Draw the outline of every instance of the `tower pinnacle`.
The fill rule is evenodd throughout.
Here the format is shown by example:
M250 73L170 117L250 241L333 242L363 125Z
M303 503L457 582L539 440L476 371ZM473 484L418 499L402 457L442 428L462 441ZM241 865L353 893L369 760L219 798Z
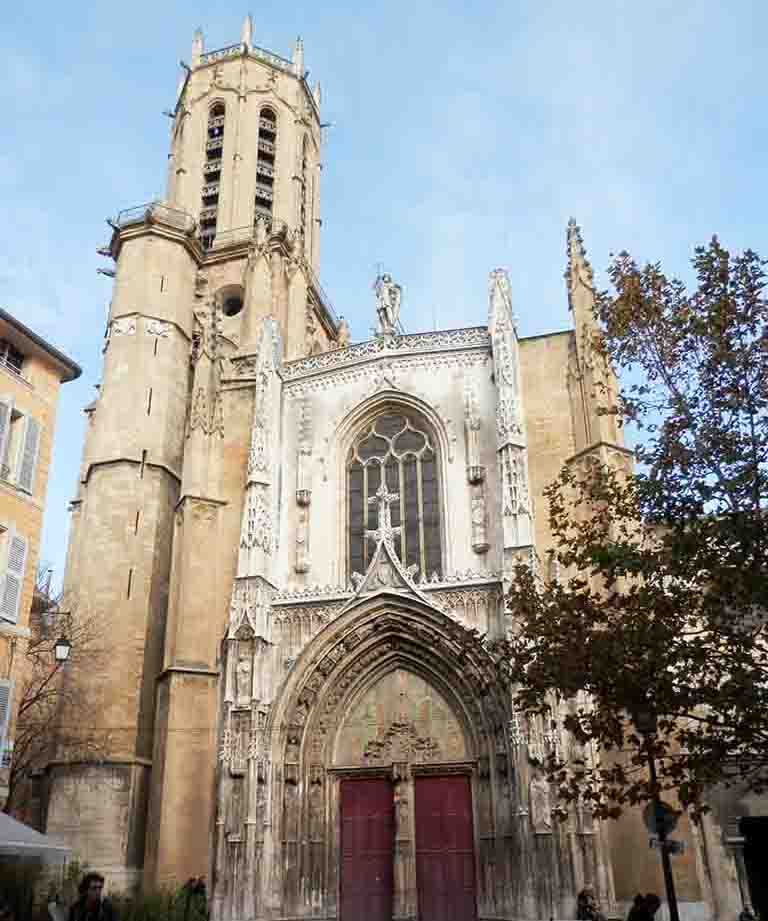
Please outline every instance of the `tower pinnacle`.
M253 21L251 15L247 14L244 19L241 30L241 43L248 49L252 48L253 38Z
M194 31L191 54L191 66L194 67L199 65L204 49L204 36L202 30L199 28Z
M567 267L565 275L568 291L569 308L573 311L574 307L573 295L577 284L581 283L589 289L593 290L594 281L592 267L587 258L580 228L575 219L570 217L567 227Z
M301 36L298 36L294 47L293 60L294 73L301 79L304 74L304 45Z

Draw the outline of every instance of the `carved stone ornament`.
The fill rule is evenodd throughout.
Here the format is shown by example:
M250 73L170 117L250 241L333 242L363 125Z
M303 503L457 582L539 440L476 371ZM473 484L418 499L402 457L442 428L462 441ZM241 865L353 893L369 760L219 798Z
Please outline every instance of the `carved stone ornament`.
M489 328L491 333L497 400L496 416L498 448L508 443L522 444L524 434L520 401L518 368L519 364L517 335L511 301L511 290L507 273L502 269L491 271L489 289L490 305Z
M253 578L235 579L230 607L229 627L227 635L229 639L235 639L244 627L250 636L267 638L270 613L270 592L261 579Z
M136 315L117 318L113 320L110 326L110 336L128 336L136 334L137 322Z
M374 765L398 762L416 762L425 763L439 761L441 757L441 747L432 737L421 737L412 722L393 722L384 733L382 737L370 741L363 752L363 763Z
M144 327L146 334L164 338L168 336L171 328L171 324L165 321L153 318L146 318Z
M391 522L391 503L398 500L399 495L390 493L384 482L379 488L375 496L369 499L369 504L378 503L378 529L365 531L368 540L377 543L365 574L354 573L352 577L355 588L355 597L385 589L411 592L429 604L429 600L414 582L414 576L417 569L415 565L405 568L395 552L394 539L401 531L400 526L394 527Z
M313 356L285 363L282 369L283 379L287 382L314 376L319 373L366 363L373 358L388 355L425 355L443 352L461 352L471 349L479 349L486 355L490 342L486 327L473 327L464 329L393 336L388 338L381 337L340 349L335 349Z
M273 460L270 449L274 411L278 396L276 366L279 347L277 326L273 318L266 318L263 324L259 348L251 439L246 480L246 492L241 529L240 542L241 551L238 563L238 576L265 574L259 570L261 565L251 551L258 550L268 557L272 554L276 542L272 488Z

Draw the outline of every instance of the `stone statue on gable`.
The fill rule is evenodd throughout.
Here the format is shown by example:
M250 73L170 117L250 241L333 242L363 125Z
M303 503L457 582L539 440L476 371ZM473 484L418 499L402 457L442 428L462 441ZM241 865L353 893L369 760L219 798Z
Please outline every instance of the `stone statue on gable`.
M380 335L391 335L396 332L399 321L402 288L399 284L395 283L389 273L383 273L377 279L374 285L377 301L378 326L376 331Z

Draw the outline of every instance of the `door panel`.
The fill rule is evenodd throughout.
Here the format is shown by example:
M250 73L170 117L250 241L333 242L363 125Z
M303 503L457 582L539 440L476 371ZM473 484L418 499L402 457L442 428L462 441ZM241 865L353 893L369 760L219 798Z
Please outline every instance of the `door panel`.
M383 778L341 781L341 921L390 921L392 913L393 884L394 816L392 784Z
M416 861L419 913L419 921L473 921L476 917L474 844L469 778L461 776L417 778L415 783Z

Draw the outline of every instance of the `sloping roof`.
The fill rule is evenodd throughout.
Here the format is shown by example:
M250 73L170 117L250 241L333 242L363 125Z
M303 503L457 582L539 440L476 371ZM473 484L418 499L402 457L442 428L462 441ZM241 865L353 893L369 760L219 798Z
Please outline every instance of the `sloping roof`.
M13 316L5 310L0 307L0 319L6 322L20 334L25 337L39 349L43 351L59 365L64 372L63 379L69 381L76 379L81 375L82 371L79 365Z
M0 855L11 855L34 858L41 858L49 862L64 860L72 849L57 842L4 813L0 813Z

